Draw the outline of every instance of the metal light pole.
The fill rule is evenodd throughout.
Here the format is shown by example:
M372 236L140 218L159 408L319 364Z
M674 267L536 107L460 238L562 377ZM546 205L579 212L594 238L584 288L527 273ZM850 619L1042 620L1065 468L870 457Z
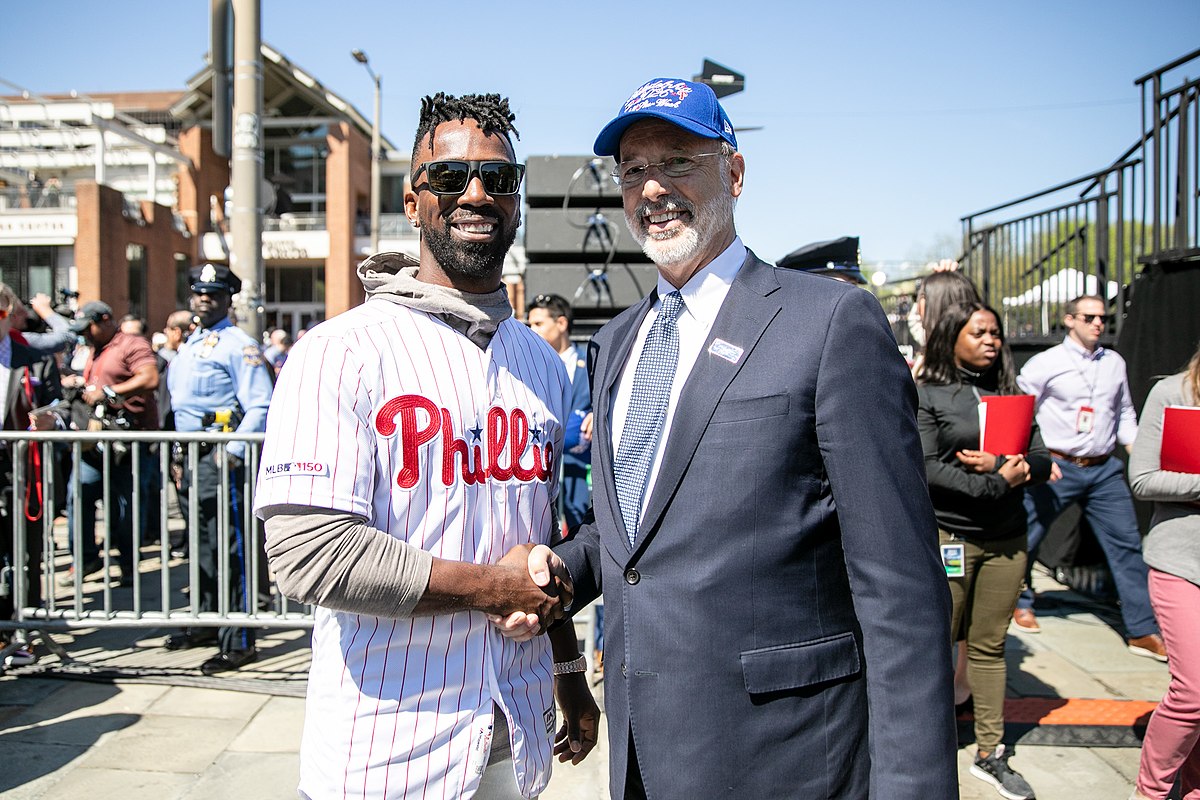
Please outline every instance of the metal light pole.
M374 116L372 126L371 154L372 158L371 173L370 222L370 245L371 255L379 252L380 213L381 199L381 135L380 131L381 113L381 75L377 75L371 68L367 55L359 49L354 49L351 54L353 58L364 66L374 83Z
M241 302L245 304L244 312L239 312L239 325L256 339L262 331L262 289L266 283L262 253L262 204L261 200L264 166L261 117L263 113L263 67L261 57L261 15L260 0L232 0L234 35L231 184L233 195L231 222L233 246L230 256L230 265L243 281Z

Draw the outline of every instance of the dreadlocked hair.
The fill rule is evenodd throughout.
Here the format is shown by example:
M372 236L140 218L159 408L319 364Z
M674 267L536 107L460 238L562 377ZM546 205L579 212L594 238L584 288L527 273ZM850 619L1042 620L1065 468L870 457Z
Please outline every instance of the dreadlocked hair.
M486 135L501 134L511 143L510 134L519 139L519 133L512 124L516 116L510 109L508 99L496 94L470 94L459 97L440 93L422 98L420 117L414 142L412 159L414 164L419 158L419 150L423 139L429 134L430 138L429 148L432 152L432 132L442 122L457 121L462 122L469 118L475 120Z

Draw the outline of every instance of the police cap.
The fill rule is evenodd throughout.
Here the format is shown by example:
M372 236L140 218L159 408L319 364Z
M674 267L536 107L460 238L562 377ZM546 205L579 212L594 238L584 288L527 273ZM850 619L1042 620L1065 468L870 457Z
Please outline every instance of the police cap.
M190 268L189 277L191 291L196 294L205 293L224 292L232 295L239 292L242 284L240 278L225 265L208 263Z
M826 275L832 277L843 277L859 284L867 284L860 268L859 238L847 236L831 240L812 243L799 248L778 261L776 266Z

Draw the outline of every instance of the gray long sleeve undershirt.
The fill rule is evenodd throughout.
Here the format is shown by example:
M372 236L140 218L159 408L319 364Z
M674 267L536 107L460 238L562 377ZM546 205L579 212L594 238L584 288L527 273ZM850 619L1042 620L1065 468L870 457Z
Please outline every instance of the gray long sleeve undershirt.
M431 554L368 525L363 517L345 512L299 505L281 505L264 508L259 512L264 520L267 557L281 592L288 598L334 610L390 618L410 617L428 586L433 558Z

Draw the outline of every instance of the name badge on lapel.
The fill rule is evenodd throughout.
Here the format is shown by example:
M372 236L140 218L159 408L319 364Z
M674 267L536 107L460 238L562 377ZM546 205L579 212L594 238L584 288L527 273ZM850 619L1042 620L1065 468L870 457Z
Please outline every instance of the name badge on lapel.
M708 350L710 354L714 355L734 364L738 363L744 352L743 348L737 346L718 338L713 341Z

